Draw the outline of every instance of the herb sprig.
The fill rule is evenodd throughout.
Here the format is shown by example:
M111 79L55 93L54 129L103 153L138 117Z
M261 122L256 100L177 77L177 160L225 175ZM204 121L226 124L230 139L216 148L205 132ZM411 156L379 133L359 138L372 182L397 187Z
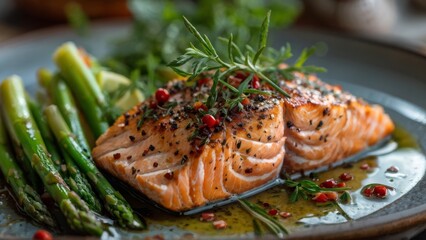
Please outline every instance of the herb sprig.
M289 232L280 222L271 216L266 213L264 209L260 208L259 206L248 201L239 199L240 200L238 200L242 207L252 215L256 219L260 221L276 236L280 239L283 239Z
M206 104L210 109L217 98L217 87L225 87L233 96L227 106L231 108L237 106L242 109L240 102L244 98L249 94L261 94L270 95L271 91L266 91L250 88L248 84L254 76L258 77L274 90L286 97L291 97L288 93L280 87L279 79L294 79L294 72L310 73L319 72L325 72L324 68L313 66L303 66L308 58L315 53L316 47L305 48L294 64L284 68L281 64L293 56L290 45L288 44L276 50L267 46L271 12L270 10L264 19L260 29L257 50L247 44L244 49L240 47L234 42L234 38L232 34L227 38L218 38L227 46L227 57L213 46L212 42L207 35L200 33L193 24L184 17L183 18L185 25L191 34L197 39L199 46L190 43L190 47L186 49L184 54L168 64L172 69L181 76L188 77L188 82L191 83L199 76L207 72L214 72L213 77L213 84ZM239 71L245 72L250 76L237 88L227 82L227 78L233 73Z
M302 180L298 182L290 180L286 180L284 184L288 187L295 188L290 196L290 202L293 203L297 201L301 198L308 200L310 195L312 196L322 192L343 192L339 199L341 203L346 204L351 202L351 195L347 190L351 189L347 187L335 188L322 188L312 181L308 180ZM324 206L331 205L335 206L340 213L348 220L352 220L352 218L348 215L337 201L333 201L319 204Z
M202 48L198 48L191 43L189 48L186 49L185 53L169 64L178 74L188 77L190 82L202 73L208 71L216 71L215 76L217 81L216 85L220 84L235 94L239 98L253 90L247 88L248 82L240 90L226 82L225 77L234 72L238 71L242 71L257 75L261 79L267 83L278 92L287 97L291 96L282 89L273 81L263 73L267 68L257 62L262 57L262 53L266 48L271 11L269 11L262 24L260 32L258 49L255 53L249 46L250 51L246 51L246 54L243 54L241 49L235 43L231 34L227 41L228 51L228 57L229 61L225 61L215 48L207 35L202 35L184 16L183 19L188 30L195 36ZM181 67L191 61L192 72L185 71ZM268 92L262 91L257 91L258 94L269 94ZM215 90L213 87L210 95L215 95Z
M285 185L294 189L290 197L290 202L296 202L300 198L307 200L309 195L314 195L321 192L331 192L329 191L339 192L351 189L347 187L337 188L322 188L315 183L315 182L308 180L302 180L298 182L290 180L286 180Z

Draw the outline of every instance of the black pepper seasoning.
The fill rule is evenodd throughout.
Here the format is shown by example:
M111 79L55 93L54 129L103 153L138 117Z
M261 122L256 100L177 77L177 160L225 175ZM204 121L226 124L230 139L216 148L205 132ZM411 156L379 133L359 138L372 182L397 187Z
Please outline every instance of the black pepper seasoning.
M113 158L116 160L120 159L121 155L120 153L115 153L114 155L113 153Z

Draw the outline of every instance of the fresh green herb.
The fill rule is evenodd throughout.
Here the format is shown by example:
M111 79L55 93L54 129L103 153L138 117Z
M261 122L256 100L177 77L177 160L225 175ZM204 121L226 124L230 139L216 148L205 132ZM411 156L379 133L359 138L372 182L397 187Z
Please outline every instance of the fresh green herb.
M308 195L315 195L316 193L325 192L331 192L329 191L339 192L351 189L347 187L339 188L322 188L318 186L315 182L308 180L302 180L298 182L290 180L286 180L284 184L288 187L293 188L295 188L290 196L290 202L294 202L298 201L299 198L308 199Z
M348 191L344 191L340 197L339 198L340 202L345 203L343 204L347 204L351 202L352 198L349 192Z
M271 18L270 25L275 28L280 28L290 25L301 12L302 4L300 0L274 0L268 1L246 0L212 0L186 1L184 5L179 2L167 0L129 0L128 5L134 17L134 22L132 30L128 36L114 43L112 57L106 60L107 65L114 71L118 70L126 76L134 69L146 69L146 60L149 53L156 57L159 64L165 64L176 58L186 47L188 42L194 39L184 31L184 26L179 17L185 14L199 28L213 36L228 35L235 32L234 41L241 43L252 42L259 30L257 23L263 19L269 8L280 13ZM168 70L161 69L162 74Z
M289 232L280 222L268 214L265 210L261 208L257 205L250 202L246 200L240 200L241 199L238 200L242 207L248 212L256 219L260 221L276 236L281 239L283 239Z
M237 0L211 0L187 1L183 4L168 0L129 0L128 5L134 16L134 23L130 36L114 42L112 55L103 61L103 65L113 71L129 77L134 70L139 70L141 74L139 79L146 87L142 88L145 97L148 97L154 93L156 88L161 87L166 81L179 77L176 73L165 65L178 56L184 51L190 41L194 40L193 36L186 34L180 16L188 16L196 26L211 36L229 35L230 32L235 33L232 38L231 44L253 42L253 38L259 30L257 23L263 18L269 8L281 13L272 17L268 23L272 27L284 27L292 23L301 11L301 0L277 0L265 1L247 0L243 1ZM263 59L263 55L253 59L254 63ZM178 74L184 76L186 72L175 69ZM227 47L217 49L218 52L225 52ZM267 31L262 33L267 36ZM218 45L214 41L212 45ZM233 56L230 61L234 60Z
M318 186L315 182L308 180L302 180L298 182L290 180L286 180L284 184L288 187L295 188L289 198L291 203L297 202L299 198L304 198L302 199L308 200L310 195L312 196L322 192L343 192L339 199L343 203L348 203L352 200L350 194L346 190L351 189L347 187L339 188L322 188ZM328 206L332 205L336 207L339 212L348 220L353 220L344 210L337 201L328 201L323 203L316 203L317 206Z
M346 220L351 221L349 220L353 220L353 218L349 216L346 212L338 202L333 202L333 204Z
M138 121L137 125L137 129L140 129L144 123L150 119L156 119L157 117L153 112L154 110L150 108L146 105L145 104L142 110L143 114L139 121Z
M219 83L227 88L234 93L238 93L236 99L231 103L234 105L241 100L246 90L248 90L248 84L253 76L254 73L270 85L278 92L287 97L290 95L283 90L274 82L264 75L264 67L256 63L266 46L268 29L270 18L270 13L269 11L262 25L259 43L259 48L256 53L247 51L246 55L241 55L234 58L233 51L241 53L241 49L234 43L231 36L228 41L228 58L233 60L226 62L223 57L220 56L218 52L213 46L209 38L205 34L204 36L184 17L184 22L188 29L198 41L202 48L196 48L193 44L188 48L186 50L185 54L173 61L168 65L179 73L189 77L189 81L193 80L203 72L215 70ZM237 71L242 71L252 73L251 77L247 78L245 82L242 83L238 89L227 83L225 78L230 74ZM191 67L192 69L192 74L179 68L191 61L192 61ZM211 91L211 95L215 95L215 93ZM216 91L213 87L212 91Z
M253 231L256 237L260 237L264 235L264 231L263 231L262 227L257 219L253 219Z

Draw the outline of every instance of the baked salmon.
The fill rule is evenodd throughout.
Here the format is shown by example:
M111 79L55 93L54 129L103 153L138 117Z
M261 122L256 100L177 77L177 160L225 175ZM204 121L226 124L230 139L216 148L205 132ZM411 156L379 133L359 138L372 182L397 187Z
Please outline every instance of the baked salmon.
M282 168L285 154L285 142L284 101L278 96L251 95L240 110L227 112L218 106L215 116L219 123L213 127L206 126L199 118L204 108L197 99L204 99L211 87L211 82L197 87L187 87L180 81L175 81L167 88L170 95L168 102L159 106L152 97L123 115L97 140L93 155L97 165L133 187L165 208L175 211L183 211L204 205L209 202L226 198L234 194L239 194L257 187L277 178Z
M209 94L211 86L211 79L196 87L186 87L182 81L176 81L169 84L170 100L159 107L152 98L142 103L120 117L111 128L97 140L93 153L97 165L124 181L164 207L174 211L183 211L197 207L213 201L224 199L234 194L239 194L260 186L276 178L283 169L288 173L311 170L331 164L361 151L391 134L394 128L393 122L380 106L371 105L336 86L326 84L314 76L296 73L293 80L281 80L280 85L291 97L282 99L278 96L250 95L249 103L240 110L223 113L219 104L216 115L218 119L223 118L217 126L209 127L199 119L204 109L201 103ZM242 79L230 78L230 84L240 84Z
M361 151L366 148L375 144L391 134L394 129L394 125L390 117L386 114L381 106L371 105L347 92L343 91L340 86L334 86L323 82L315 76L296 73L294 79L281 82L282 88L290 94L291 98L285 99L285 120L286 152L284 168L287 172L306 171L329 165Z

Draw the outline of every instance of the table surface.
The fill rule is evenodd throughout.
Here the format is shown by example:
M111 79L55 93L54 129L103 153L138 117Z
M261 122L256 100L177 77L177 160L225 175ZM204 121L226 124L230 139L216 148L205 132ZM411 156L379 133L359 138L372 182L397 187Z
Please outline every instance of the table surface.
M419 10L409 5L407 1L398 1L398 20L391 31L385 35L380 36L380 38L390 40L399 44L408 46L426 54L426 10ZM48 22L26 18L26 16L14 10L13 7L12 0L0 0L0 44L5 41L13 41L13 38L28 32L52 26L53 24ZM415 240L421 240L426 239L426 231L423 232L411 239ZM307 25L311 25L314 27L324 27L322 26L316 26L309 20L305 21L301 20L302 24Z

